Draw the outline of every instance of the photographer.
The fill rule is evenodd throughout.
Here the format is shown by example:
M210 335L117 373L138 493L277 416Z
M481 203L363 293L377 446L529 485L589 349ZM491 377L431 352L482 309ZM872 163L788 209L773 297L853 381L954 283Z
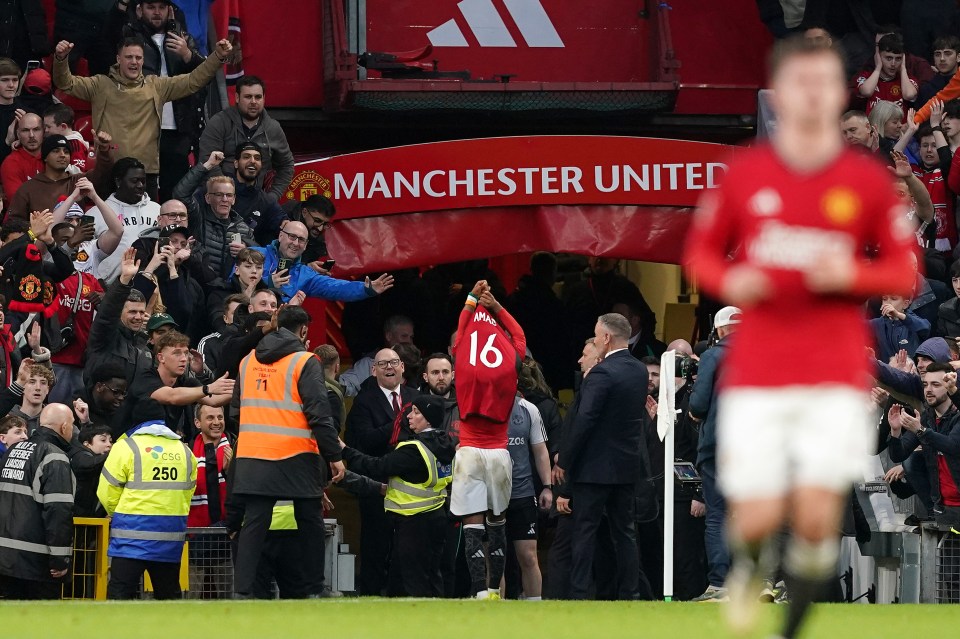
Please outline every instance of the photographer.
M730 563L730 555L723 531L726 509L725 500L718 490L716 479L716 450L717 382L727 350L727 338L740 322L741 310L735 307L729 306L721 309L715 317L714 325L718 338L717 343L703 354L699 367L697 382L691 394L689 404L689 416L694 420L701 423L697 460L697 469L702 479L703 495L706 501L706 520L705 541L709 569L708 576L709 584L706 591L694 601L709 601L726 597L726 590L723 586Z

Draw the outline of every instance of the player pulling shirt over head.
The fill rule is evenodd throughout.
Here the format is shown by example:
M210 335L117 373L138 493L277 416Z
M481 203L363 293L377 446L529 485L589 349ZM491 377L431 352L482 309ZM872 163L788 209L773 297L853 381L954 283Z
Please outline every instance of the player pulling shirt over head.
M462 310L454 349L457 402L461 413L460 446L455 456L450 507L451 513L463 518L463 531L469 570L477 598L499 598L499 585L505 565L506 538L503 514L510 501L512 465L507 448L507 428L517 388L518 373L526 348L526 340L521 327L493 296L486 281L480 281L475 285ZM482 545L485 515L489 543L486 554Z

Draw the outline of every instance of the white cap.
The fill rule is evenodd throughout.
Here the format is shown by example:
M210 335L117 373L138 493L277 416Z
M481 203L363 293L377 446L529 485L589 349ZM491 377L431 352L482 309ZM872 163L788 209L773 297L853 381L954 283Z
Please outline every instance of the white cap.
M714 328L720 328L741 323L742 317L742 310L733 306L728 306L721 309L716 315L714 321Z

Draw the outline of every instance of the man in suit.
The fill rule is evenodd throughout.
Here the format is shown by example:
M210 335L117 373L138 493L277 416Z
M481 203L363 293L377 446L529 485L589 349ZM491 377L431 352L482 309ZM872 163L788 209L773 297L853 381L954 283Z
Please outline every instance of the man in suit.
M400 433L400 419L418 393L403 383L404 364L394 350L387 348L376 352L371 369L372 376L362 384L347 418L344 438L346 445L370 456L381 457L394 448ZM387 572L393 534L390 521L386 514L381 496L359 498L361 524L359 593L363 595L382 596L387 585Z
M594 556L601 519L606 512L608 529L613 540L618 568L617 599L639 598L640 569L634 520L635 494L638 478L649 471L643 467L642 435L647 383L647 368L629 353L628 342L631 335L631 325L623 315L610 313L600 316L595 328L595 344L602 361L591 370L580 388L580 402L576 417L565 434L559 460L560 472L571 485L571 499L558 499L558 512L573 513L573 543L570 598L586 600L593 578Z

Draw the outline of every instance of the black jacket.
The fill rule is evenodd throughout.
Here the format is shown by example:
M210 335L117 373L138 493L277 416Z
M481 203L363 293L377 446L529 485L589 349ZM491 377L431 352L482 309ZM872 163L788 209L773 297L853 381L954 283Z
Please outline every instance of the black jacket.
M370 377L362 386L354 400L352 408L347 417L344 440L347 445L363 453L376 457L384 456L390 449L396 420L393 408L374 378ZM415 390L401 383L398 389L401 408L408 406L419 393Z
M72 555L74 497L76 481L66 454L70 444L50 429L40 428L29 440L15 444L3 457L3 469L0 474L0 512L7 514L0 518L0 574L33 581L51 581L49 570L62 570L70 567ZM31 544L30 550L22 544Z
M704 353L700 361L696 383L689 399L689 413L701 421L697 465L716 458L716 432L717 412L716 389L722 363L727 353L728 339L723 339Z
M7 0L0 4L0 56L12 58L23 68L28 59L38 59L51 53L51 48L47 32L46 18L42 0ZM7 196L12 198L12 193ZM5 135L6 129L2 129Z
M229 235L236 233L240 234L242 242L248 246L256 246L252 230L233 209L226 220L218 218L206 202L199 203L193 196L205 175L207 170L199 162L187 172L174 188L172 196L184 203L189 212L188 229L197 242L194 250L201 253L204 265L210 272L203 277L202 281L208 282L215 278L226 280L230 275L235 263L229 248L230 240Z
M75 442L69 450L70 466L76 478L76 491L73 514L77 517L106 517L106 512L100 503L96 493L102 469L108 453L96 455L89 449Z
M642 461L643 431L646 393L639 389L647 389L647 369L625 349L607 357L593 368L582 384L576 417L564 434L559 463L572 483L634 484L639 476L650 476Z
M227 280L217 280L205 287L207 293L206 308L210 325L214 331L224 333L225 325L223 319L223 308L227 297L234 294L239 294L244 292L235 274ZM261 278L255 286L255 290L270 288Z
M938 310L937 329L939 334L952 339L960 336L960 298L954 298L940 305Z
M401 446L380 457L369 456L349 447L343 450L344 459L351 469L360 474L385 483L391 477L397 477L409 483L421 483L427 480L430 472L418 450L413 446ZM413 436L424 444L436 457L441 464L448 464L452 462L457 447L446 432L435 430L429 430Z
M206 58L200 52L193 37L185 30L183 12L174 4L178 31L186 40L192 54L190 62L184 62L180 56L165 49L161 50L152 38L153 32L141 19L131 19L128 23L126 14L112 9L108 14L106 36L112 42L116 43L127 37L140 38L144 43L144 58L142 71L144 75L161 76L161 55L166 65L168 78L186 74L197 68ZM204 88L195 94L173 101L174 119L178 132L187 135L191 142L191 146L196 150L203 127L203 109L208 91Z
M938 457L943 455L955 484L960 487L960 413L956 406L952 406L937 423L935 411L925 408L921 416L921 423L926 430L921 437L904 429L899 438L891 436L888 441L888 449L892 461L900 463L906 460L914 450L921 446L929 478L932 500L936 509L942 509L943 505L940 489Z
M243 433L241 429L234 462L236 467L234 493L258 495L288 499L321 497L325 481L325 462L338 461L342 458L335 421L331 414L326 392L322 367L318 358L310 357L304 365L297 384L303 412L319 448L319 454L303 453L283 460L273 461L243 457ZM294 353L306 351L303 344L290 330L282 328L265 336L255 350L257 361L266 364L276 362ZM244 384L242 379L236 384L230 411L234 419L240 419L240 402Z
M134 333L120 322L121 313L132 286L122 284L118 278L107 290L92 324L87 344L84 378L88 383L90 373L102 364L111 363L122 365L126 371L127 379L131 381L136 373L152 369L153 365L152 354L147 343L146 333Z
M572 347L568 330L564 306L551 287L541 280L525 274L520 279L516 290L507 298L504 305L524 330L529 350L540 365L548 384L555 389L571 387L572 377L570 370Z
M563 421L560 415L559 408L557 401L554 397L543 394L537 391L524 392L524 398L534 404L539 411L546 431L548 448L552 463L555 454L559 453L560 447L560 432L562 428Z

